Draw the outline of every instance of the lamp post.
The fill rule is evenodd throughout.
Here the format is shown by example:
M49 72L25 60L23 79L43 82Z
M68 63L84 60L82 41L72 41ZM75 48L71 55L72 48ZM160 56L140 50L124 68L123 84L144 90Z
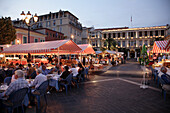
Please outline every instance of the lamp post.
M32 22L30 22L31 18L31 14L29 10L28 12L25 16L25 14L23 10L21 14L20 14L23 21L25 21L25 22L28 27L28 43L30 43L30 27L32 27L35 23L36 25L37 20L38 22L38 17L36 13L35 14L33 17L33 24L29 24Z
M71 40L75 39L74 38L74 35L71 35Z
M17 39L17 44L19 44L19 39Z

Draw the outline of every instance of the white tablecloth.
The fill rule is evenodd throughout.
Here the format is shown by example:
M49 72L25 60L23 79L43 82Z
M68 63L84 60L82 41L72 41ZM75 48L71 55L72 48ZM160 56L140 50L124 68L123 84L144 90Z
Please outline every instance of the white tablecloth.
M58 92L59 90L58 81L61 75L60 73L60 75L56 74L49 74L46 76L51 76L50 80L49 81L49 86L55 87Z

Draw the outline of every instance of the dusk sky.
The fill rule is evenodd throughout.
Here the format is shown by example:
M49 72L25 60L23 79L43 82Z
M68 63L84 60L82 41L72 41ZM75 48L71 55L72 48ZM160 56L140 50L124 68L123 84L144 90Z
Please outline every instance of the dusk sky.
M57 12L61 9L62 10L67 10L69 11L79 18L79 22L84 26L89 27L93 26L96 28L105 28L118 27L122 27L126 26L131 27L131 15L132 17L132 27L136 27L155 26L170 24L170 0L0 0L0 17L3 16L3 17L10 16L13 20L19 18L20 18L20 14L23 10L27 13L29 11L33 14L37 13L39 15L48 14L46 13L53 12Z

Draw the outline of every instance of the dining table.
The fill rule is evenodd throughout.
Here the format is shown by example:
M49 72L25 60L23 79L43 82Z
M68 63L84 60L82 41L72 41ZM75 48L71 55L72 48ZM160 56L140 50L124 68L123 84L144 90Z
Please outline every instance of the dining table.
M59 91L59 87L58 82L61 75L62 74L55 73L53 74L49 74L47 75L47 79L49 79L49 86L55 87L56 90Z

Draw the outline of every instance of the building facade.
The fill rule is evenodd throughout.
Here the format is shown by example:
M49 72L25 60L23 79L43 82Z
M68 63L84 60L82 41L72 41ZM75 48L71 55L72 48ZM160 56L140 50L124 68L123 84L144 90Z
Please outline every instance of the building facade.
M40 29L35 29L35 31L39 32L46 35L45 40L46 41L50 41L59 40L63 40L64 38L64 34L60 32L55 31L47 28L38 28Z
M19 27L15 27L16 33L16 39L12 42L11 43L12 45L19 44L23 44L28 43L28 29ZM30 43L44 42L45 40L46 35L43 34L35 31L33 31L31 29L30 34Z
M116 40L117 44L118 51L122 51L125 50L128 52L126 53L128 58L135 58L139 57L140 53L140 50L143 44L145 44L148 50L152 49L152 48L154 41L163 40L167 36L168 32L168 31L170 27L169 25L165 25L167 26L158 26L150 27L132 28L126 28L128 27L122 28L104 29L102 29L102 42L101 42L103 47L107 45L104 44L106 39L110 38L114 38L112 39Z
M94 50L98 51L99 49L100 51L100 48L102 45L101 41L102 43L102 34L101 30L94 29L94 27L88 27L90 28L83 27L82 36L82 43L85 44L91 44Z
M59 32L63 33L66 39L72 39L75 43L80 44L81 44L82 38L81 40L82 27L81 23L77 21L80 20L74 15L70 12L68 11L64 11L60 10L59 12L55 12L55 13L50 12L49 14L46 14L38 16L38 22L31 28L33 29L42 28L46 28ZM16 26L23 27L27 27L23 22L18 19L19 20L13 21L13 25ZM31 21L33 21L32 19Z

